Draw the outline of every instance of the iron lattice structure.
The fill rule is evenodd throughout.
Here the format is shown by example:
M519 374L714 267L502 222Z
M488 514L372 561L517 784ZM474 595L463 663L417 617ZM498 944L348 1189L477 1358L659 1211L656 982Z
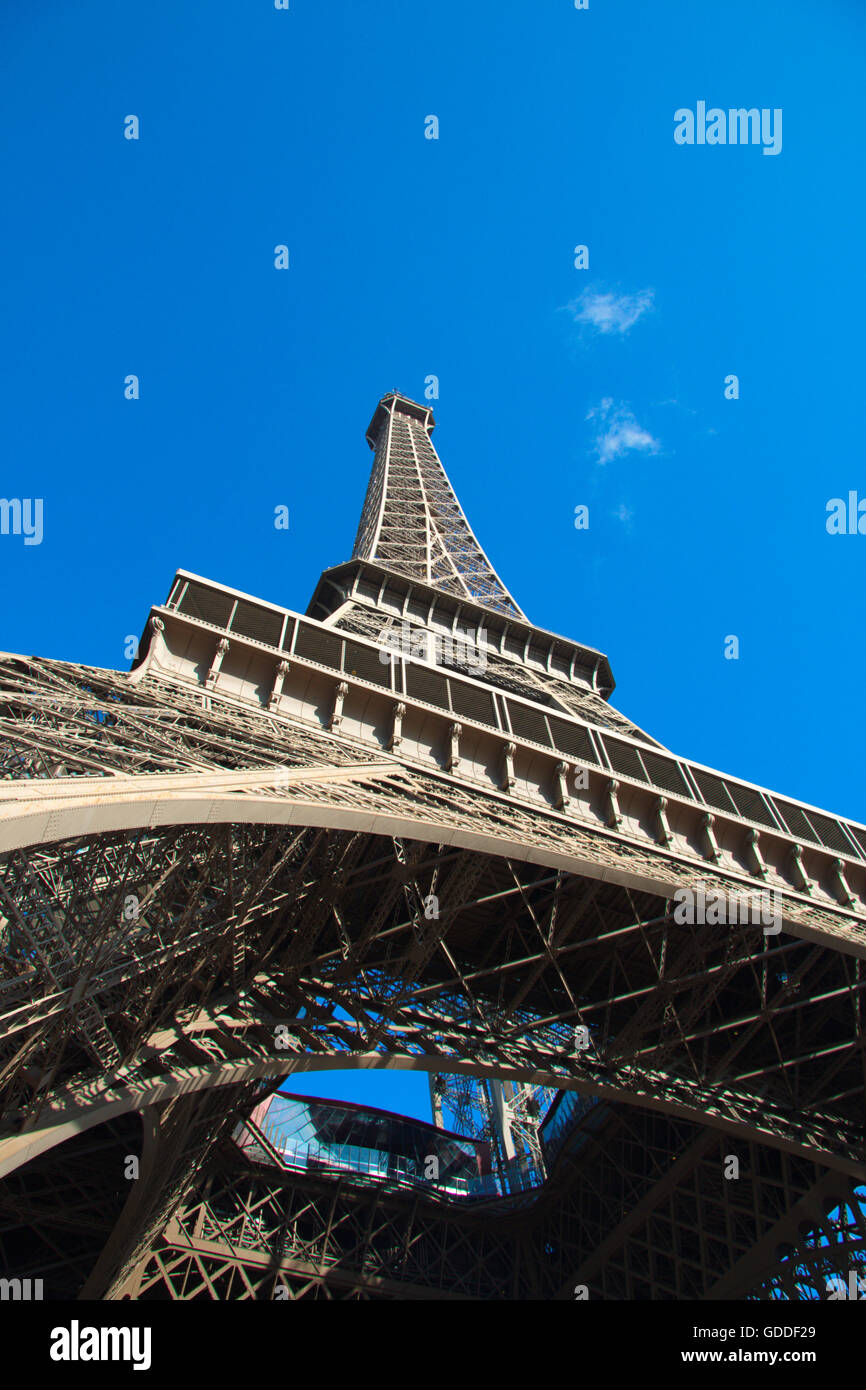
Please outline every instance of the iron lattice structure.
M864 1249L864 956L866 952L866 828L672 755L608 703L614 682L605 655L532 626L510 597L471 533L432 445L430 410L392 392L379 403L367 436L376 456L353 560L324 573L304 616L179 571L165 603L152 609L134 670L124 673L13 655L0 657L0 1260L5 1278L43 1278L47 1297L478 1297L694 1298L808 1296L833 1269L845 1279ZM543 1165L544 1184L472 1201L355 1175L290 1171L275 1151L252 1156L235 1142L238 1125L293 1072L376 1065L426 1071L452 1115L489 1095L511 1110L503 1133ZM704 903L739 902L727 919L681 922L676 896L685 887ZM560 1093L540 1131L528 1099ZM774 904L772 919L743 909L759 898Z

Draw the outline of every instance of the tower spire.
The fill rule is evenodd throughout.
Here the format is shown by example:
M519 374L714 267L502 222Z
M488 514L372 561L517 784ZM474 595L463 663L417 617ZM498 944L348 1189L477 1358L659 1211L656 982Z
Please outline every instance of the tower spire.
M431 409L392 390L379 401L366 435L375 457L353 552L353 559L368 559L432 586L525 621L523 613L498 576L471 529L430 438L435 424Z

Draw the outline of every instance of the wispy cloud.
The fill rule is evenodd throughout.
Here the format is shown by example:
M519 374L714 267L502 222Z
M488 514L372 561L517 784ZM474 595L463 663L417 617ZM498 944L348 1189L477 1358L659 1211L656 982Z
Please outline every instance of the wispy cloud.
M652 307L655 293L651 288L632 294L619 294L589 289L565 306L576 322L600 333L621 335L627 332L640 317Z
M661 447L660 442L638 423L630 408L625 403L616 403L610 398L604 398L599 405L590 409L585 418L596 422L595 451L598 461L603 464L634 451L652 454L658 453Z

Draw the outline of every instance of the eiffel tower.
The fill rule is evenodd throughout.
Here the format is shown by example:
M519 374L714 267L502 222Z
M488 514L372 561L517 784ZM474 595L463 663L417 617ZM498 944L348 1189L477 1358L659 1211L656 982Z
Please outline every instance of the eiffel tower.
M304 615L181 570L149 616L130 672L6 654L0 660L3 783L0 789L0 1267L8 1297L37 1280L47 1299L387 1298L691 1300L825 1297L827 1279L847 1280L866 1253L864 1087L866 828L674 755L610 705L614 682L605 654L532 625L499 578L470 528L434 448L432 410L392 391L379 401L366 436L375 458L351 561L324 571ZM291 1077L353 1067L413 1069L430 1077L434 1125L291 1098Z

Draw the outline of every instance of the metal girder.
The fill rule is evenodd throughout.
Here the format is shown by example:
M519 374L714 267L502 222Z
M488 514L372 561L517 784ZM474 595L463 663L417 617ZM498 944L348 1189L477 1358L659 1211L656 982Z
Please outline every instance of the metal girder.
M229 592L218 624L200 610L173 618L206 655L204 674L169 650L153 617L154 649L130 675L32 658L0 656L0 1166L23 1230L56 1157L149 1115L144 1181L122 1210L92 1215L105 1243L98 1258L80 1235L87 1185L68 1204L75 1235L65 1254L56 1204L32 1250L36 1267L52 1241L71 1288L166 1290L169 1296L262 1296L278 1265L295 1296L561 1296L573 1277L604 1297L715 1297L721 1288L794 1287L793 1266L775 1268L774 1234L813 1194L853 1193L866 1176L863 861L857 827L774 803L739 783L715 826L684 773L604 701L606 657L530 627L474 539L431 443L430 410L392 392L378 407L369 438L376 454L353 564L352 595L308 627L300 677L290 670L296 653L273 646L289 621L267 613L268 641L253 624L240 657L227 630L244 597ZM542 1088L597 1099L575 1123L574 1146L527 1205L495 1216L327 1182L245 1173L222 1145L244 1105L294 1070L356 1066L411 1067L444 1077L462 1119L491 1087L538 1170L551 1164L526 1105ZM339 635L396 615L364 572L401 577L403 614L423 628L435 596L501 624L479 718L479 688L424 667L413 695L382 675L373 648ZM768 934L752 920L681 923L673 909L678 887L720 896L767 881L780 896L781 931ZM594 759L590 800L573 816L552 710L641 743L594 742L587 725L559 720L558 738L584 739ZM678 842L656 778L682 778ZM725 1151L747 1151L749 1181L718 1177ZM778 807L800 815L812 838L805 860ZM618 745L631 789L603 765ZM263 1266L257 1211L274 1249ZM339 1232L355 1243L334 1263Z
M379 560L386 566L437 587L521 618L523 614L497 575L472 532L430 438L433 427L432 412L393 392L381 400L368 436L375 458L353 552L354 557Z

